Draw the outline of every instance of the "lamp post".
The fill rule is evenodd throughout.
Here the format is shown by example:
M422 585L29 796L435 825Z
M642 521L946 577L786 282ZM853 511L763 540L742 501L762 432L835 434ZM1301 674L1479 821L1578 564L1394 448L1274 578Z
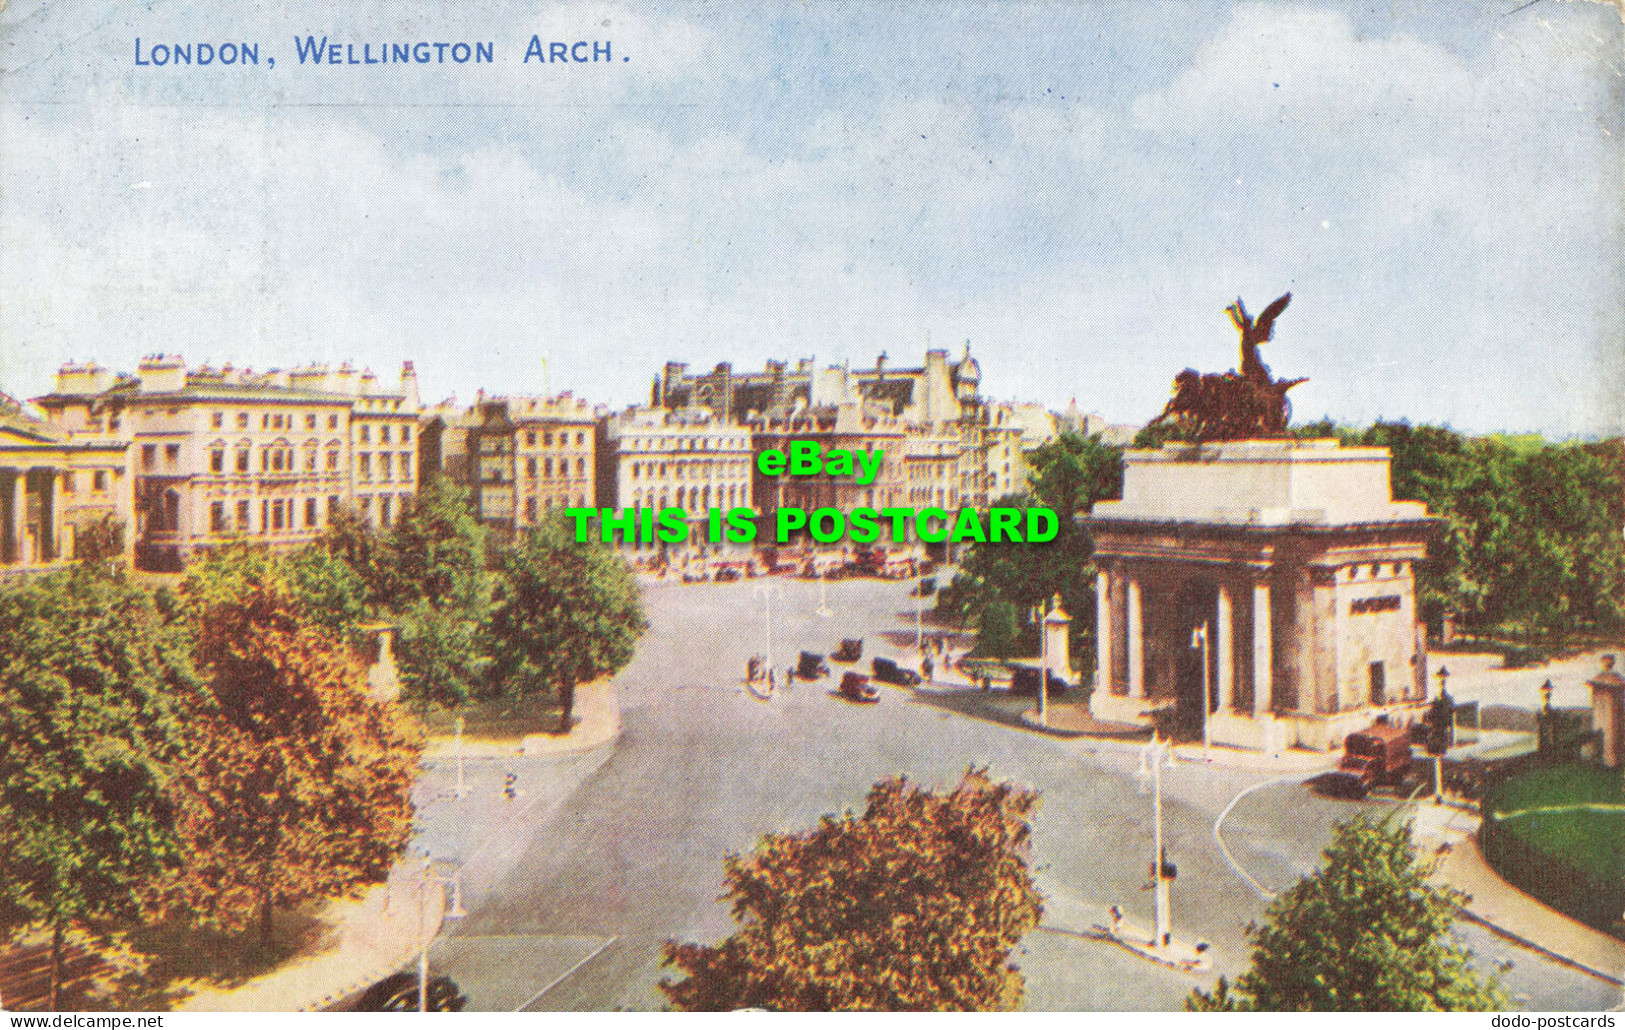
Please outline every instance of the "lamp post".
M430 885L440 887L444 919L461 919L467 914L462 905L460 879L460 868L450 877L437 876L433 873L431 856L425 852L422 867L422 876L419 893L418 930L419 955L418 968L418 1012L428 1012L428 957L429 941L426 933L428 893ZM450 907L445 906L445 886L453 888Z
M1148 776L1152 785L1154 834L1152 867L1154 890L1155 926L1152 947L1159 950L1166 946L1171 937L1168 885L1162 832L1162 807L1161 772L1165 762L1169 770L1173 768L1172 741L1162 741L1154 729L1153 736L1142 752L1139 774L1142 784Z
M1032 621L1038 628L1040 639L1040 679L1038 695L1038 722L1040 726L1047 726L1047 682L1049 674L1047 660L1047 635L1045 622L1048 612L1048 600L1032 608L1030 613Z
M758 584L753 591L764 599L764 653L766 670L770 673L773 668L771 622L771 603L773 596L777 593L783 595L776 583Z
M1445 727L1438 728L1436 732L1440 733L1444 749L1448 748L1452 734L1454 711L1441 704L1438 710L1443 718L1448 720ZM1442 804L1442 766L1443 750L1434 755L1435 805ZM1448 668L1442 665L1436 675L1440 685L1439 695L1436 701L1443 702L1448 699L1447 682L1450 674Z
M827 605L826 580L826 575L823 569L820 567L819 581L820 585L819 600L815 613L821 617L828 618L832 616L833 612Z
M1202 728L1203 754L1204 762L1211 762L1210 747L1211 743L1210 722L1211 702L1211 679L1209 663L1209 623L1205 621L1193 628L1191 645L1193 649L1200 647L1203 691Z

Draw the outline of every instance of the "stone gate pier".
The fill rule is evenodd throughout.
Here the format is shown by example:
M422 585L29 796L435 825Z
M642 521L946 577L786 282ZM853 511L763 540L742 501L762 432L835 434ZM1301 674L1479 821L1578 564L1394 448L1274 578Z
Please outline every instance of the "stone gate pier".
M1100 628L1092 710L1098 719L1149 722L1155 709L1172 707L1180 721L1200 732L1204 687L1199 627L1207 626L1209 725L1213 742L1269 752L1293 746L1329 751L1381 715L1400 725L1419 718L1425 705L1428 675L1424 633L1416 618L1415 573L1433 524L1422 503L1392 500L1389 451L1376 447L1340 447L1337 441L1271 439L1182 444L1126 453L1123 500L1097 502L1087 520L1095 542L1097 624Z

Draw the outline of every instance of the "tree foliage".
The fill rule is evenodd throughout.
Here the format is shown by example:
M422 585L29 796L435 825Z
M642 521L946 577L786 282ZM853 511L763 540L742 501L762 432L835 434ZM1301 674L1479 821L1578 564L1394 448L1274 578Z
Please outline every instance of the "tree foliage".
M1042 906L1027 864L1029 817L1037 806L1037 793L990 780L985 770L972 768L952 791L942 796L893 777L873 786L863 815L826 816L811 833L766 836L750 856L730 856L725 863L726 894L741 929L715 946L667 942L664 961L686 974L686 980L662 980L661 988L677 1009L718 1011L750 1006L787 1011L875 1010L880 1011L1009 1010L1020 1004L1024 981L1009 953L1040 919Z
M113 569L85 562L0 593L0 935L32 926L53 930L52 1008L57 1008L63 935L70 928L96 930L140 914L151 879L179 860L169 795L172 763L181 746L183 723L177 712L194 690L184 651L161 620L149 596Z
M1221 979L1213 993L1196 990L1186 1003L1191 1010L1318 1011L1480 1011L1505 1007L1507 998L1493 977L1480 978L1470 965L1470 954L1449 935L1455 916L1456 892L1431 886L1416 858L1408 826L1373 821L1363 815L1336 825L1320 871L1300 881L1270 904L1264 924L1248 926L1254 944L1251 967L1232 985Z
M511 697L526 697L557 689L564 704L561 727L568 729L575 685L617 671L633 657L637 641L647 627L637 586L625 559L615 550L597 542L577 543L569 526L554 519L523 535L503 556L489 629L494 659L490 674L494 688Z
M204 921L235 930L258 916L263 937L269 939L273 908L344 894L384 878L408 836L411 813L409 794L420 750L416 738L393 709L366 696L363 670L347 647L310 616L283 561L263 550L241 545L217 551L192 571L182 588L183 602L196 641L195 658L207 684L205 703L191 717L195 724L179 785L179 826L188 861L172 892Z

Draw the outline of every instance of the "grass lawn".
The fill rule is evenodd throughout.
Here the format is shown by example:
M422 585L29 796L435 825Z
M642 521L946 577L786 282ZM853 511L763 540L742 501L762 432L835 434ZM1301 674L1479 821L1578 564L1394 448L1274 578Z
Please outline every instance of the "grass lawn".
M1505 824L1514 836L1603 880L1625 877L1625 811L1575 811L1528 814L1509 819ZM1568 765L1534 770L1498 786L1485 801L1492 811L1501 812L1590 803L1625 805L1625 775L1589 766Z

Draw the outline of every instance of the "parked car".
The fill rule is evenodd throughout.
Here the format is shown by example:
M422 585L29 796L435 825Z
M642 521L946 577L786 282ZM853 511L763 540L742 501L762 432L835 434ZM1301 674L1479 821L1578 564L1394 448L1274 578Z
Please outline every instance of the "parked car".
M1039 669L1021 666L1017 666L1013 671L1010 689L1012 693L1035 696L1039 693ZM1065 680L1058 676L1052 671L1047 670L1048 685L1047 690L1048 696L1054 697L1064 692L1068 686Z
M1374 786L1402 783L1411 768L1412 756L1410 733L1405 728L1385 723L1375 723L1367 729L1350 734L1345 740L1344 751L1338 768L1324 778L1325 785L1333 792L1365 797Z
M838 692L845 699L858 703L876 703L879 699L879 692L870 684L869 677L857 672L849 671L844 674Z
M863 642L861 638L847 638L842 640L839 646L830 657L833 661L846 663L855 662L861 658L863 650Z
M741 572L736 566L726 565L717 569L715 576L715 582L720 583L737 581L741 579Z
M893 660L877 657L872 660L872 668L873 678L880 681L903 686L918 686L922 681L920 675L912 670L901 667Z
M831 670L823 656L812 652L800 651L796 674L797 678L805 680L813 680L830 674Z

